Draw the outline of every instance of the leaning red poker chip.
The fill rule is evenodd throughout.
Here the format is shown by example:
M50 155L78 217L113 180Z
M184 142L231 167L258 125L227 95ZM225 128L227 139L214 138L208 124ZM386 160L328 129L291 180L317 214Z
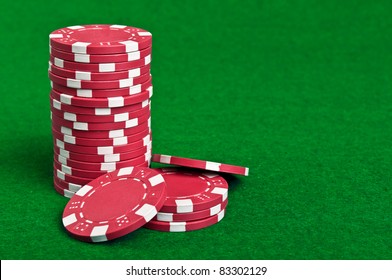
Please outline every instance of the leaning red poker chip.
M161 174L149 168L145 168L129 167L110 172L92 181L77 192L70 200L66 206L63 213L63 225L71 236L82 241L89 242L100 242L114 239L125 235L141 227L153 218L161 207L166 198L166 184Z
M113 72L124 71L142 67L151 64L151 55L147 55L147 56L141 59L133 61L126 62L108 63L89 63L91 64L84 63L74 62L61 59L50 55L50 62L57 67L66 69L70 70L83 71L104 73Z
M91 131L75 130L52 122L52 128L60 132L65 135L68 135L80 138L85 138L94 139L98 138L100 139L117 138L127 136L138 133L146 129L151 127L150 120L149 118L147 121L142 123L137 126L129 128L123 129L112 130L102 131Z
M58 58L69 61L84 63L108 63L123 62L139 60L144 58L148 55L151 55L151 46L142 50L132 52L115 54L99 55L81 54L65 52L54 48L50 48L50 54Z
M71 113L79 114L83 115L100 116L109 116L119 114L136 111L140 110L144 108L149 105L150 101L148 98L140 103L133 104L128 106L112 108L98 108L80 107L64 104L57 100L52 97L50 97L52 107L60 111L65 111Z
M123 96L103 98L87 98L79 97L61 93L53 89L51 91L51 97L59 101L64 104L75 106L85 107L102 108L111 108L128 106L130 105L139 103L143 101L152 97L153 93L153 88L151 85L147 90L140 93L128 96Z
M77 97L90 98L103 98L118 97L122 96L124 97L129 96L136 95L145 91L152 86L152 78L150 75L147 80L143 83L127 87L111 89L87 89L73 88L61 85L51 81L51 86L55 91L59 93ZM125 80L135 79L134 78L130 78ZM87 81L93 83L96 81ZM143 75L148 75L147 73Z
M124 129L138 126L138 125L147 121L150 117L150 112L143 115L123 122L109 123L110 122L104 123L98 123L78 122L68 121L61 118L52 113L52 122L58 125L68 127L72 129L86 131L100 131L109 130Z
M116 146L95 146L97 147L89 146L82 146L66 143L54 137L54 142L55 146L68 151L76 153L80 153L94 155L117 154L117 153L130 152L141 148L145 146L149 145L152 136L148 135L140 140L128 144Z
M181 166L201 169L213 171L220 172L235 174L241 175L248 176L249 170L247 167L236 166L232 165L214 162L187 158L165 155L158 154L154 154L151 161L155 162Z
M62 119L69 121L76 122L99 123L120 122L124 122L134 118L138 118L139 117L150 113L150 103L148 106L136 111L122 113L106 116L87 115L68 112L63 110L59 110L51 106L51 112L55 115Z
M82 89L108 89L127 88L144 83L150 78L150 73L148 73L138 77L123 79L119 80L103 81L94 81L80 80L61 77L56 75L49 71L48 70L50 80L60 85L71 88Z
M81 80L98 81L113 80L117 80L130 78L137 77L150 72L150 64L139 68L134 68L129 70L114 72L101 73L97 72L83 71L70 70L63 68L58 67L54 65L49 61L49 70L55 74L62 77Z
M156 169L164 178L167 184L167 198L160 212L173 213L187 213L204 210L223 202L227 199L228 193L228 185L224 178L215 173L207 172L203 173L199 172L195 172L173 168L164 168L160 169Z
M116 146L128 144L139 140L151 134L151 132L148 128L140 133L132 134L128 136L121 137L115 138L102 139L88 138L82 138L64 134L52 128L52 132L55 137L60 140L66 143L78 145L83 146Z
M149 144L138 149L127 152L118 153L116 154L94 155L78 153L73 152L54 146L54 153L60 155L68 159L85 162L90 163L98 163L115 162L124 161L140 157L147 154L151 154L151 147L152 149L151 142Z
M151 156L152 155L148 153L136 158L128 160L123 161L98 163L78 161L74 160L68 159L60 155L55 153L55 160L60 164L73 168L92 171L111 171L125 167L136 166L144 163L150 161ZM63 171L65 174L70 174L64 171Z
M139 28L121 25L109 25L102 24L98 25L86 25L74 26L58 29L49 34L51 48L52 47L66 52L88 54L111 54L138 51L150 47L152 43L152 36L150 32Z
M225 209L220 212L214 216L199 220L180 222L169 222L157 221L153 220L144 225L145 228L161 231L170 232L185 232L190 231L197 230L211 226L219 222L223 219L225 213Z
M159 221L170 222L181 222L197 220L203 219L216 215L224 209L226 208L228 202L227 198L225 201L219 204L208 209L203 210L189 213L170 213L158 212L157 216L155 216L153 220Z

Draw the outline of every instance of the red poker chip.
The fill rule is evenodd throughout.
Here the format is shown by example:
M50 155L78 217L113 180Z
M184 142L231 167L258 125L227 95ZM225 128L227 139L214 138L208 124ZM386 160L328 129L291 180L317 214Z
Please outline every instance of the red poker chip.
M213 225L221 221L225 214L225 209L224 209L216 215L204 219L191 221L177 222L166 222L153 220L144 225L145 228L151 229L159 231L172 232L184 232L202 229Z
M140 103L133 104L128 106L113 108L96 108L80 107L64 104L50 96L51 104L52 107L60 111L65 111L71 113L79 114L83 115L100 116L109 116L119 114L136 111L140 110L144 108L149 105L150 101L148 98Z
M74 26L58 29L49 34L50 41L50 45L55 48L66 52L88 54L111 54L138 51L150 47L152 43L152 36L150 32L139 28L121 25L110 25L101 24L97 25L86 25Z
M77 192L82 186L82 185L70 183L58 178L57 176L53 176L54 178L54 182L55 182L57 186L70 191L73 192Z
M54 188L56 191L57 192L61 195L68 198L72 198L75 193L75 192L72 191L68 189L64 188L60 185L58 183L54 178L53 185L54 183Z
M115 162L124 161L132 159L137 158L146 154L151 154L151 141L149 144L138 149L128 152L124 152L115 154L95 155L85 154L72 152L58 147L54 146L54 150L55 154L58 154L68 159L84 162L91 163L100 163Z
M148 103L147 106L139 110L135 111L122 113L106 116L86 115L73 113L62 110L61 111L52 106L51 107L51 112L55 115L62 119L69 121L76 122L99 123L124 122L150 113L150 103Z
M133 159L123 161L102 163L96 163L79 161L68 159L60 155L55 153L55 161L62 165L72 168L81 170L96 171L111 171L125 167L136 166L150 161L151 155L147 154L141 156ZM63 170L58 167L58 169L63 171L66 174L73 174L65 172L68 170ZM84 176L87 177L89 176Z
M52 132L55 137L60 140L66 143L82 146L116 146L129 144L139 140L151 134L149 128L141 132L136 134L132 134L129 136L119 137L117 138L101 139L83 138L67 135L57 131L56 129L52 128Z
M57 75L62 77L81 80L98 81L117 80L130 78L137 77L150 72L150 64L141 67L123 71L102 73L97 72L85 71L70 70L63 68L58 67L54 65L49 61L49 70L53 73Z
M60 94L70 95L70 96L86 98L86 99L91 98L108 98L117 97L124 96L122 97L132 96L136 95L145 91L152 86L152 78L150 75L147 80L140 84L134 85L129 87L112 89L79 89L63 86L51 81L51 85L54 90ZM94 83L96 81L89 81L90 83Z
M203 219L216 215L224 209L226 208L228 202L227 198L225 201L219 204L208 209L203 210L189 213L170 213L158 212L157 216L155 216L153 220L159 221L170 222L181 222L197 220Z
M57 169L55 165L53 165L54 175L54 177L58 178L69 183L71 183L84 186L85 185L91 181L91 178L85 178L74 176L67 174L66 174L60 170Z
M248 176L249 170L247 167L236 166L232 165L214 162L201 160L192 159L174 156L164 155L158 154L154 154L151 161L155 162L180 166L187 167L202 169L212 171L228 173L241 175Z
M52 113L51 118L53 123L60 126L64 126L75 130L90 131L101 131L108 130L125 129L135 127L142 123L147 122L150 117L150 111L148 113L138 117L133 118L129 120L122 122L113 122L97 123L89 122L91 123L85 122L76 122L65 120Z
M97 147L89 146L83 146L66 143L55 137L53 137L54 141L54 145L59 148L64 149L71 152L78 153L94 155L102 155L111 154L124 153L134 151L143 147L149 145L152 136L148 135L140 140L128 144L116 146L95 146Z
M68 166L59 162L54 157L54 166L59 170L65 173L65 174L77 177L89 178L94 179L102 175L107 173L107 172L116 170L118 168L111 168L110 164L105 167L111 169L102 171L94 170L81 169L77 168ZM137 166L149 167L149 160L144 160L144 158L141 162L137 163L126 164L120 167L123 168ZM119 168L122 164L118 164Z
M101 73L116 72L129 70L137 68L143 67L151 63L151 55L147 55L147 56L141 59L133 61L126 62L108 63L88 63L90 64L84 63L74 62L61 59L50 55L50 62L57 67L66 69L70 70L81 71L94 72Z
M53 82L66 87L80 89L110 89L127 88L144 83L150 79L150 73L145 74L142 76L137 77L118 80L106 81L90 81L65 78L56 75L49 71L49 79Z
M152 97L153 93L153 88L151 85L147 90L142 92L138 94L127 96L122 96L103 98L86 98L68 95L68 94L61 93L53 89L51 91L51 97L59 101L64 104L75 106L85 107L102 108L111 108L128 106L130 105L139 103L143 101Z
M184 170L173 168L164 168L160 169L156 169L164 178L167 184L167 198L160 212L173 213L188 213L208 209L226 200L228 195L228 185L224 178L215 173L207 172L203 173Z
M139 60L144 58L148 55L151 55L151 47L146 48L142 50L138 51L124 53L99 55L83 54L65 52L54 48L50 47L50 54L58 58L69 61L84 63L108 63L123 62Z
M104 139L109 139L122 137L127 136L138 133L146 129L150 129L151 125L150 123L150 119L146 120L148 121L142 123L137 126L129 128L123 129L112 130L102 131L90 131L74 130L70 128L52 122L52 128L60 132L65 135L68 135L80 138L84 138L97 139L95 138Z
M66 206L63 213L63 225L71 236L82 241L89 242L100 242L114 239L125 235L143 226L153 218L161 207L166 198L166 184L161 174L149 168L143 168L131 167L129 168L123 168L106 174L92 181L77 192L70 200Z

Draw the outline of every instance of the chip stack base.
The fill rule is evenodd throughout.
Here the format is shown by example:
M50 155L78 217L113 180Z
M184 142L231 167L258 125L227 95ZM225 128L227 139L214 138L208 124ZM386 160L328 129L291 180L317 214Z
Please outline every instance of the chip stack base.
M144 30L133 27L118 25L88 25L63 28L50 33L50 47L49 76L52 88L50 94L52 129L54 148L54 187L57 192L66 197L72 197L80 188L99 176L119 168L134 167L149 167L152 149L151 114L152 78L150 73L151 51L151 34Z

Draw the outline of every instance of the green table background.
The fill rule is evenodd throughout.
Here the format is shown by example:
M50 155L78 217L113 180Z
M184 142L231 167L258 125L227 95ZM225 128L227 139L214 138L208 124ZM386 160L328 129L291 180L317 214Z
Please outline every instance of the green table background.
M391 227L392 89L392 22L390 1L244 1L98 1L39 1L6 1L1 8L1 117L0 173L2 185L0 227L0 259L392 259ZM153 148L155 153L171 154L249 166L250 177L226 176L230 183L229 202L226 217L218 224L207 229L185 233L165 233L142 229L116 241L99 244L86 244L68 237L61 223L62 211L68 200L55 192L52 186L52 145L49 114L49 81L47 77L48 35L52 30L67 26L93 23L107 23L133 25L149 30L153 35L153 59L152 66L154 93L152 106Z

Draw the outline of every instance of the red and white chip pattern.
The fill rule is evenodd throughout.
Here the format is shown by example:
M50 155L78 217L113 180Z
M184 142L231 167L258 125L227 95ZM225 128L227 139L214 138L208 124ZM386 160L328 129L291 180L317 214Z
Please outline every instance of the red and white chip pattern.
M84 185L104 173L120 168L128 168L134 166L149 167L152 150L151 112L152 80L150 69L152 42L152 34L143 29L121 25L86 25L66 27L52 32L49 37L50 41L49 77L51 86L50 98L53 140L54 146L54 189L66 197L70 197Z

